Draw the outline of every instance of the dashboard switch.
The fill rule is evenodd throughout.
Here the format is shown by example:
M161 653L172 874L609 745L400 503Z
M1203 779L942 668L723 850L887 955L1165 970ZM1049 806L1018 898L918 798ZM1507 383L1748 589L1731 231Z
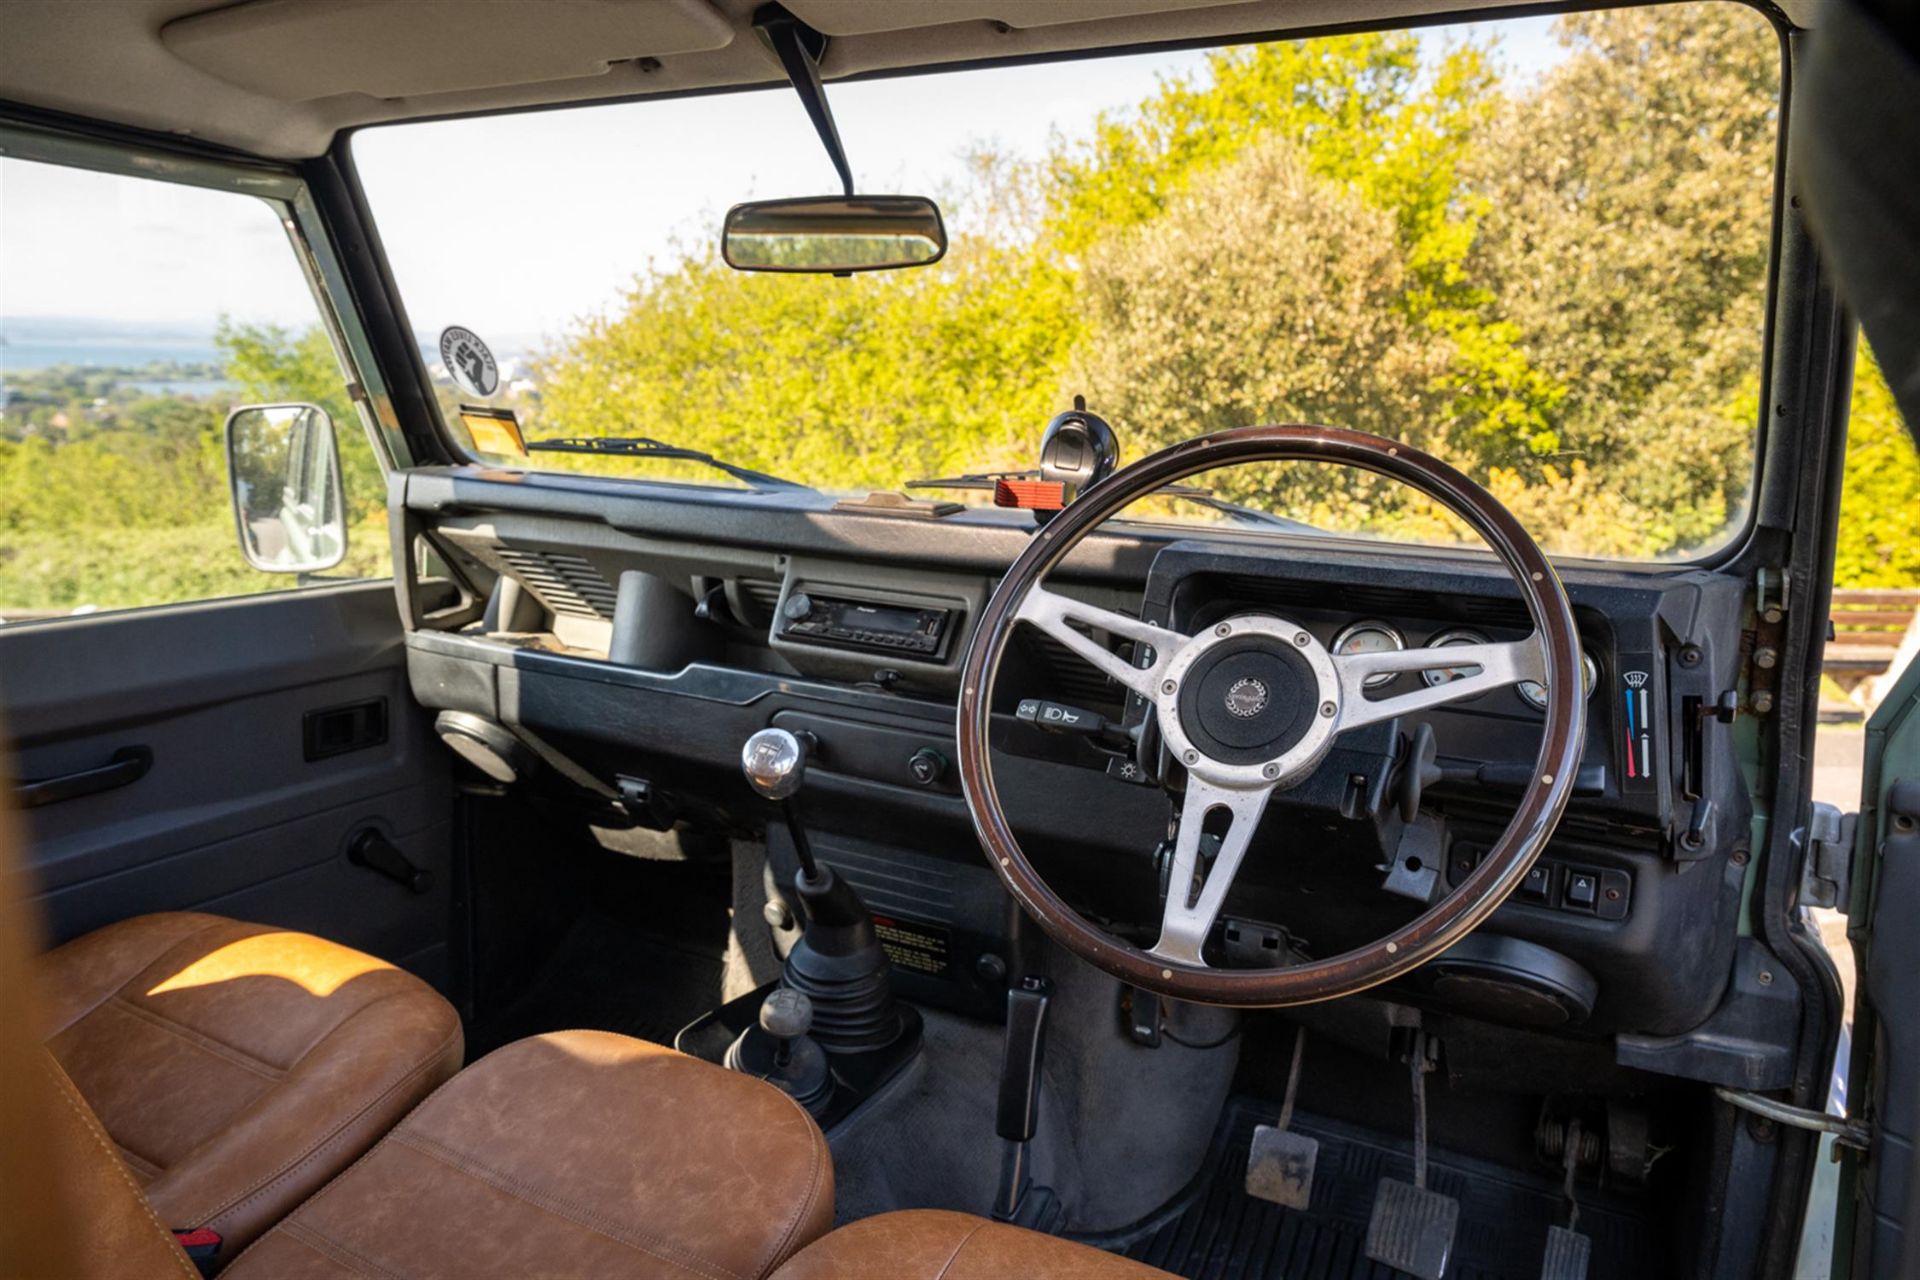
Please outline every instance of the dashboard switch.
M942 754L929 747L923 747L913 753L907 763L908 772L916 784L923 787L930 787L939 782L946 772L948 762Z
M1528 872L1520 887L1520 894L1527 899L1537 901L1545 901L1550 897L1551 871L1547 865L1536 863Z
M1590 909L1596 905L1598 896L1598 886L1596 874L1588 871L1570 869L1567 874L1564 895L1566 905L1577 908Z
M1016 718L1051 732L1097 735L1108 727L1106 719L1095 712L1065 704L1039 699L1022 699L1016 708Z

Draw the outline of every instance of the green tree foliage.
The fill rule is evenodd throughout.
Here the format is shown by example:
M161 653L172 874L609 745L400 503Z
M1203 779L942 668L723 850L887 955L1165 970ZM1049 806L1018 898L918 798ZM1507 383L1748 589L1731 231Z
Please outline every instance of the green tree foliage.
M1196 176L1242 154L1253 140L1276 135L1299 148L1312 175L1354 188L1365 202L1393 214L1407 259L1408 287L1442 295L1458 283L1455 269L1471 236L1471 221L1456 204L1458 168L1494 99L1495 74L1483 47L1471 45L1450 52L1428 78L1421 77L1418 38L1402 31L1224 49L1210 55L1204 83L1172 79L1134 113L1102 116L1087 142L1058 151L1050 166L1056 195L1052 226L1067 251L1085 247L1109 232L1149 221L1163 213Z
M1682 552L1715 539L1746 499L1756 424L1779 78L1778 47L1757 14L1731 4L1695 7L1682 16L1655 8L1569 16L1558 27L1571 52L1533 92L1509 98L1468 169L1486 210L1474 267L1493 297L1492 314L1513 326L1519 351L1560 394L1545 412L1558 446L1520 475L1531 483L1577 459L1619 500L1651 552Z
M1835 577L1836 585L1851 587L1908 587L1920 583L1920 457L1877 362L1863 344L1853 390Z
M635 283L619 316L586 322L544 366L541 423L549 435L646 435L701 447L742 465L851 487L886 485L967 465L1020 464L1036 424L1053 413L1058 369L1078 330L1071 316L1071 277L1027 251L975 242L957 242L943 262L904 276L805 277L738 274L710 256Z
M1137 434L1138 444L1156 446L1231 426L1270 421L1338 423L1406 439L1408 425L1431 422L1448 400L1441 387L1453 349L1401 306L1410 273L1391 217L1342 184L1315 174L1297 146L1273 135L1228 162L1191 178L1154 218L1086 249L1080 294L1088 311L1090 335L1074 354L1073 383ZM1356 526L1366 523L1367 507L1394 492L1326 467L1245 468L1207 481L1231 498L1324 524Z

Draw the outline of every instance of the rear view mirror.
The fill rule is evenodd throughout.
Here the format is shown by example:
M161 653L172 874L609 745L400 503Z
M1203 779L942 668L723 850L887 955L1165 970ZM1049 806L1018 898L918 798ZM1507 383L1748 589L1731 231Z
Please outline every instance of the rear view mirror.
M938 206L926 197L852 195L795 198L742 203L728 210L723 227L722 256L728 265L738 270L834 274L929 265L943 257L948 243Z
M315 572L339 565L346 552L346 530L341 476L332 421L326 411L310 403L238 407L228 416L225 433L232 498L241 548L251 566L269 572L294 573Z

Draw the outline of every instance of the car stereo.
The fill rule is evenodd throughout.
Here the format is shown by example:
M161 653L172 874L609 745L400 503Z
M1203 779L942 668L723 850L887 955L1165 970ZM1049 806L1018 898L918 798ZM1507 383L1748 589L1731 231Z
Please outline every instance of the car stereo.
M952 611L942 608L905 605L823 596L795 590L782 602L777 631L785 639L853 649L901 653L927 660L939 659L951 629Z

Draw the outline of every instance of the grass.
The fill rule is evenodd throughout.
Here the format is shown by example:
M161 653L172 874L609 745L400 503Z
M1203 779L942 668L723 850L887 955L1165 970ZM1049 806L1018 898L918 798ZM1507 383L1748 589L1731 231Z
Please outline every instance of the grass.
M250 567L243 557L230 519L193 526L162 528L98 528L0 533L0 619L11 610L121 609L286 590L296 585L297 575L264 573ZM360 522L350 531L347 557L328 577L384 577L392 572L384 511Z

